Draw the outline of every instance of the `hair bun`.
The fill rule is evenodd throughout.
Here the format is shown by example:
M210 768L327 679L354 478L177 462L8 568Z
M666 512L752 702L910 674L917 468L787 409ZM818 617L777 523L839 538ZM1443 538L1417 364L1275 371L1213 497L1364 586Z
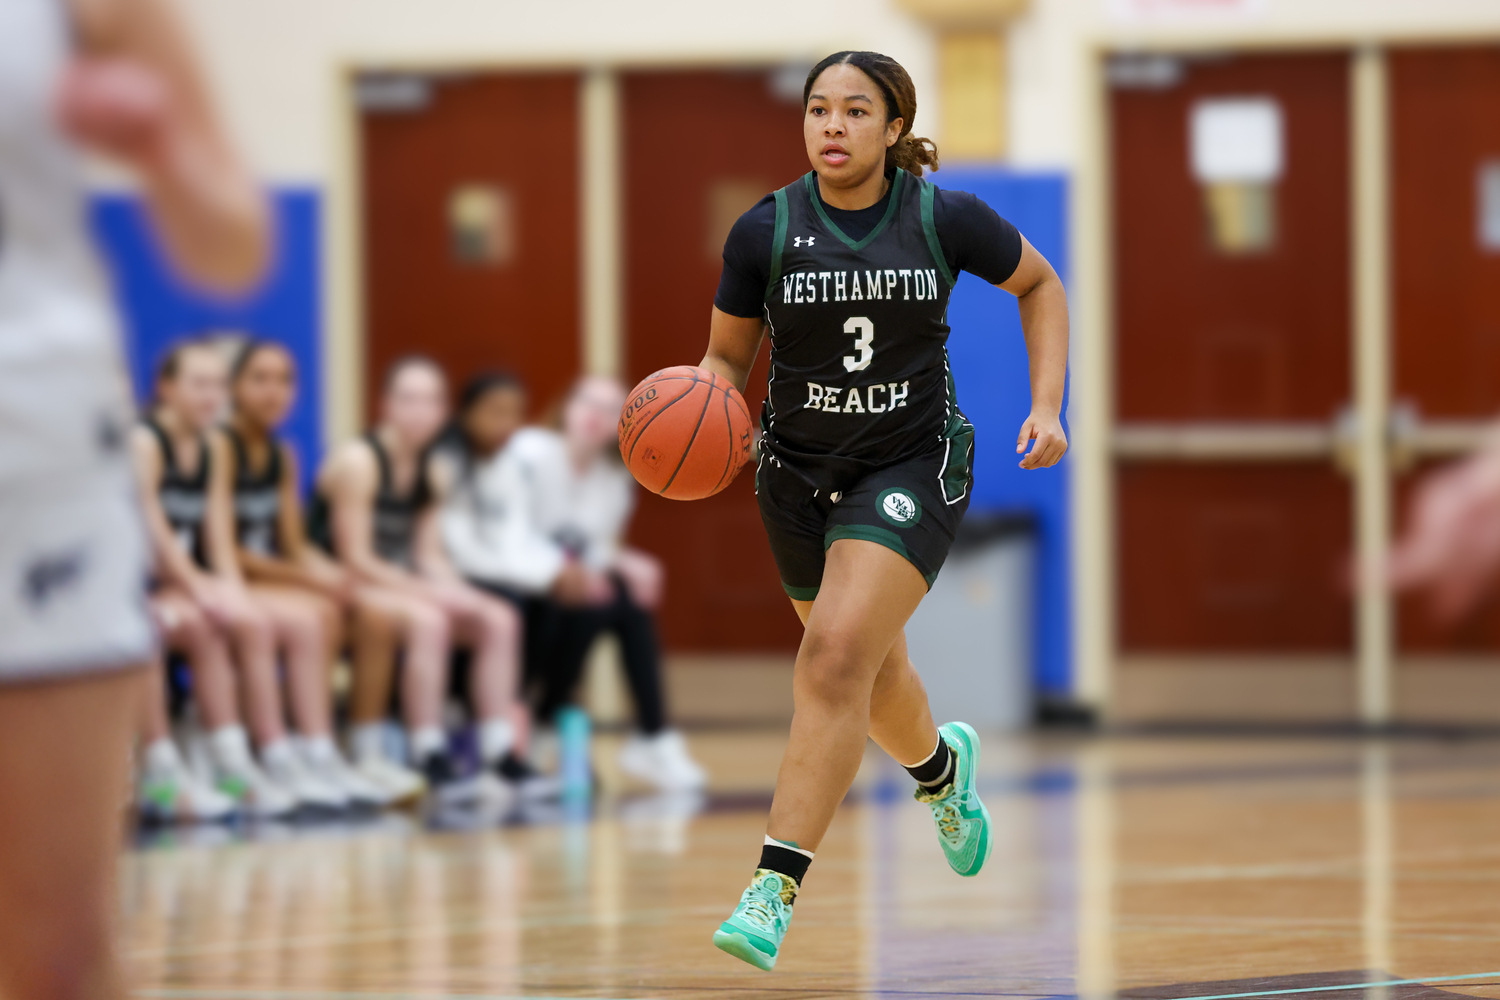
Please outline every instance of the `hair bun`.
M908 133L899 138L893 150L895 165L916 176L922 176L925 168L935 171L940 167L938 151L934 142L928 138L915 136Z

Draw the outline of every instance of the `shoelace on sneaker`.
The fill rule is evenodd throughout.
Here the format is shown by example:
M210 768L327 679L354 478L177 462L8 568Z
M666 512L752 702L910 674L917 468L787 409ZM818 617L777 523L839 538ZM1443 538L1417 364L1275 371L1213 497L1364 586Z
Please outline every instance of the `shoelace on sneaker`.
M919 788L915 798L929 806L932 811L940 836L950 844L956 847L963 836L961 809L973 808L973 792L967 788L960 794L950 782L936 794L928 794Z
M767 885L768 880L757 878L746 890L741 903L742 908L739 915L760 928L770 931L778 929L782 920L782 910L790 904L785 897L789 893L794 899L796 892L795 885L787 877L776 873L782 888L774 890Z

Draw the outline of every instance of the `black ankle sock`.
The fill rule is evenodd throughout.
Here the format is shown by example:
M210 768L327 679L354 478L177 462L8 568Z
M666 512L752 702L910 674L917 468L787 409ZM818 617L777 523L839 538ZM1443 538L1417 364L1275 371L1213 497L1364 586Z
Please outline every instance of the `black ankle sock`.
M940 738L937 746L931 758L921 764L905 768L912 777L921 785L927 788L938 789L952 780L952 767L956 762L950 747L944 739Z
M784 847L767 844L763 846L758 868L768 870L791 877L800 886L812 859L797 851Z

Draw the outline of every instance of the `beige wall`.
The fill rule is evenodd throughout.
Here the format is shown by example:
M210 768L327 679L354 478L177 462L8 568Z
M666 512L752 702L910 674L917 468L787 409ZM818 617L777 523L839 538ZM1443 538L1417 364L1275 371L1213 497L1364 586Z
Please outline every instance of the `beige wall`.
M790 0L726 3L698 0L251 0L179 0L206 52L208 68L237 132L260 170L281 182L323 182L338 173L340 114L336 81L339 67L363 66L666 63L799 60L808 62L840 47L873 48L889 52L909 67L923 96L934 92L929 32L888 3L843 2L808 4ZM730 109L694 109L691 126L732 142L733 123ZM929 100L920 118L936 123Z

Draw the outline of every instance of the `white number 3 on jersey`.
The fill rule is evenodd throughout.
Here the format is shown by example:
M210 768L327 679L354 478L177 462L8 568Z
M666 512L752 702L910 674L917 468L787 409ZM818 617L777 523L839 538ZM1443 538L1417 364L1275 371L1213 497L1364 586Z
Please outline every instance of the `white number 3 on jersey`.
M843 361L844 366L849 373L866 369L872 361L874 352L873 347L874 329L873 324L867 317L851 317L844 323L844 333L858 335L855 345L857 356L844 356Z

